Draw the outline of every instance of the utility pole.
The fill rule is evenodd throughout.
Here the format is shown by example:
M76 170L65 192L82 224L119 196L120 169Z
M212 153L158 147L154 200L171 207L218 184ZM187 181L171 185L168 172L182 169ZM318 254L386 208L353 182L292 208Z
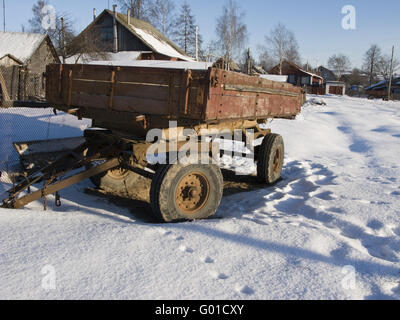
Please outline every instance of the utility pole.
M392 84L393 70L394 54L394 45L392 48L392 49L391 67L390 68L389 85L388 88L388 101L390 100L391 96L391 88Z
M6 21L5 6L5 0L3 0L3 30L5 33L6 29Z
M251 57L250 48L248 48L247 55L247 74L250 75L251 75Z
M66 55L66 50L65 33L65 24L64 17L61 17L61 36L62 54L63 62L65 65Z
M199 61L199 28L200 27L196 26L196 61Z

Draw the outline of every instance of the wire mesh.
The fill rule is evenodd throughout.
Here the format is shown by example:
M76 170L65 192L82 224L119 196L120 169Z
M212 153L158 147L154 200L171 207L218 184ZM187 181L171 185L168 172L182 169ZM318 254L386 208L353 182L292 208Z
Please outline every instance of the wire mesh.
M13 142L22 142L53 139L82 136L83 132L90 124L89 120L80 121L75 117L62 113L55 113L53 108L36 109L20 107L16 108L4 108L8 105L5 100L34 101L39 101L44 100L44 88L42 85L41 75L30 75L21 77L16 67L4 67L0 66L0 132L0 198L4 195L5 191L9 189L12 184L16 174L21 171L21 167L18 154L14 148Z

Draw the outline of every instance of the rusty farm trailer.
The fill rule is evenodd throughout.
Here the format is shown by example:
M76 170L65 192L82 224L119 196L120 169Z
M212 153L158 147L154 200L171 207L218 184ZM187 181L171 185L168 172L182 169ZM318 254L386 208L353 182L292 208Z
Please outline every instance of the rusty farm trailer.
M201 70L89 65L71 65L53 64L46 67L46 106L83 118L93 119L93 129L86 130L81 142L74 140L76 145L58 158L39 165L24 176L23 180L9 191L9 197L3 201L3 207L20 208L29 203L54 193L59 201L58 191L89 177L100 188L113 193L135 194L140 185L140 179L151 179L150 201L154 214L165 222L206 218L215 213L221 200L223 191L223 179L220 168L213 161L209 164L193 163L181 163L179 150L185 145L197 145L203 141L205 130L211 140L217 138L220 131L233 133L238 128L245 139L263 138L262 144L252 149L257 163L257 174L260 181L268 185L280 179L284 156L283 137L259 126L269 119L276 118L294 119L301 109L305 96L301 89L286 83L281 83L215 68ZM166 145L165 157L167 164L151 163L146 155L154 143ZM147 141L146 136L153 129L159 130L162 134L158 141ZM197 137L195 142L186 137L171 134L188 129ZM32 193L24 193L28 188L39 181L43 181L43 187ZM215 156L211 149L215 145L211 143L209 149L195 148L204 156ZM83 167L81 172L64 179L65 173ZM30 148L30 143L16 144L22 153ZM171 157L173 152L179 154L176 158ZM22 102L13 102L16 106Z

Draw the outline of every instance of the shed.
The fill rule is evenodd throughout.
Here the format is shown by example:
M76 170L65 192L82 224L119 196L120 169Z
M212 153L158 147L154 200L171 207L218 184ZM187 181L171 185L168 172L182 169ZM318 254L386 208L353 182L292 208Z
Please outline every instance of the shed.
M325 93L327 94L340 95L345 95L346 91L346 85L344 82L336 81L327 81L325 87L326 89Z
M48 64L60 62L55 49L48 35L30 33L8 32L0 32L0 72L2 73L8 94L12 100L39 99L43 99L45 94L44 85L44 73Z

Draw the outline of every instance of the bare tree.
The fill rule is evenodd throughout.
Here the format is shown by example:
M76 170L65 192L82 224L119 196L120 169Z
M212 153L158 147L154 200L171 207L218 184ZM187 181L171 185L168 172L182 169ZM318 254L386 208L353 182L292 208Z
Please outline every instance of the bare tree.
M246 43L247 37L247 27L244 22L245 13L239 7L234 0L228 0L224 6L222 15L218 18L217 22L216 33L218 38L218 42L219 46L222 51L225 60L228 64L228 70L229 68L229 63L240 54L240 50L243 48Z
M109 54L101 39L101 33L99 29L101 27L96 27L90 32L84 33L75 38L71 41L67 43L65 53L67 58L72 57L74 58L74 62L75 64L81 61L84 63L95 60L106 60L109 58Z
M271 31L269 36L266 36L266 40L269 50L270 54L279 62L279 66L280 74L282 74L282 65L284 60L297 64L300 64L299 46L295 36L293 32L287 29L286 26L280 23Z
M376 78L379 72L378 67L379 61L381 61L382 57L382 53L380 48L378 45L374 44L368 50L365 54L364 57L364 63L363 68L365 72L366 72L368 76L370 81L371 86L376 79Z
M218 53L218 46L219 48L217 41L213 40L211 40L204 46L204 50L201 51L200 58L205 61L210 62L215 62L220 56Z
M262 68L268 72L270 70L275 66L276 66L277 62L274 58L270 56L269 52L266 47L262 46L260 46L258 50L259 50L260 54L259 52L258 64L263 67Z
M332 55L328 60L328 67L334 71L338 79L340 80L345 71L350 69L351 67L350 59L345 55L343 54Z
M153 0L118 0L119 5L120 5L122 10L126 12L127 12L129 8L131 11L131 16L134 18L142 20L149 22L150 20L151 11L154 5Z
M154 0L154 4L150 7L149 17L150 23L154 26L165 35L168 37L171 36L175 18L174 14L175 8L173 1L169 0Z
M180 10L180 13L175 22L174 30L173 34L174 40L188 55L195 56L196 52L196 22L195 17L192 13L190 5L185 0ZM199 46L201 46L203 37L199 36Z
M47 34L50 38L57 51L60 56L63 54L64 47L74 39L75 35L73 28L73 23L72 19L69 15L65 13L57 14L55 18L55 29L44 29L42 23L44 16L43 8L49 4L47 0L39 0L33 5L32 10L33 16L28 22L30 27L28 31L35 33ZM64 28L63 30L62 19L64 20Z
M381 57L378 62L377 60L376 68L379 74L382 75L385 80L389 80L390 76L391 68L391 56L386 54L381 56ZM393 72L395 72L400 66L400 62L395 58L394 57L393 64Z

